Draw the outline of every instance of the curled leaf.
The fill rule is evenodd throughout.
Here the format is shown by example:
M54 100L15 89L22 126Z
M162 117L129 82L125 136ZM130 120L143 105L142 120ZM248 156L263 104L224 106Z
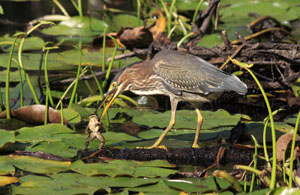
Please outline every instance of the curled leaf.
M16 110L11 110L11 117L20 120L29 124L38 125L44 124L45 116L45 112L46 108L45 105L31 105L29 106L25 106ZM49 108L49 113L48 115L49 119L49 123L61 123L61 116L60 112L50 107ZM4 111L0 113L0 118L6 118L6 111ZM68 125L68 123L66 119L64 119L64 124L67 125Z

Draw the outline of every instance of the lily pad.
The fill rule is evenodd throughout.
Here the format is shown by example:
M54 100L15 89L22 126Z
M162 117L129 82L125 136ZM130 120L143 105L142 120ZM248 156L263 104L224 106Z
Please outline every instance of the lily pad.
M130 15L124 14L120 14L114 15L116 14L112 14L104 19L106 23L107 23L109 27L109 31L116 32L117 32L123 27L138 27L139 22L137 17ZM142 24L142 20L140 20L141 25Z
M41 50L43 48L45 43L44 43L43 39L42 39L38 37L29 37L27 38L26 38L23 46L22 51ZM4 41L8 41L13 42L15 38L11 37L7 34L1 37L0 38L0 42ZM10 52L11 49L11 45L3 45L2 44L1 49L6 52ZM21 40L22 39L17 39L16 44L17 42L17 44L14 49L14 52L17 52L18 50L18 45L20 44Z
M197 46L202 46L210 48L218 46L222 46L220 45L224 42L221 36L219 36L221 35L216 33L214 34L206 35L202 38L200 42L197 43Z
M202 129L210 129L223 127L230 126L235 126L241 118L241 114L232 115L224 110L219 110L215 112L207 111L201 111L204 120L203 121ZM137 123L141 125L146 125L151 127L155 127L166 128L169 123L171 115L171 111L167 111L163 113L146 112L142 115L133 117L133 122ZM197 116L195 111L187 110L180 110L176 112L176 123L174 127L175 128L196 129L197 123Z
M15 133L12 131L8 131L0 129L0 150L4 149L6 144L15 143Z
M36 173L46 174L57 173L59 172L68 170L71 163L69 162L65 162L50 160L46 160L29 156L19 156L11 155L9 156L0 156L0 160L2 164L4 162L9 166L11 166L16 167L23 170Z
M0 176L0 186L4 186L10 184L15 183L19 181L17 177L4 176Z
M242 20L249 18L248 13L252 12L260 14L262 16L270 15L282 22L284 21L288 21L293 20L299 18L299 11L293 10L289 8L291 8L289 4L284 1L271 2L251 1L240 1L242 2L235 3L228 6L224 9L220 9L220 19L225 23L237 21L237 19Z
M101 34L107 26L108 25L104 22L98 19L92 17L84 16L85 17L74 16L67 20L61 21L58 25L52 26L48 28L43 29L42 31L44 34L53 35L61 35L72 36L76 35L81 36L93 36Z
M61 141L62 137L66 134L71 134L75 132L65 126L60 124L49 124L47 125L38 126L32 127L25 127L20 129L15 132L17 132L16 141L24 143L27 142L32 142L51 141Z
M18 178L21 185L17 186L12 186L12 194L47 194L51 193L60 194L94 194L96 191L101 189L105 191L110 191L110 187L137 187L143 185L147 185L152 184L158 182L158 179L153 179L133 178L129 179L128 177L110 178L104 177L92 177L78 174L74 173L59 173L61 174L56 174L49 177L30 175Z

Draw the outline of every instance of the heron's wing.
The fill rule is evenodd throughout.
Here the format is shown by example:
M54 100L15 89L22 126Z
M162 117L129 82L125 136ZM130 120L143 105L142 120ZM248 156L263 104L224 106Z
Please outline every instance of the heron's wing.
M153 59L154 66L154 70L158 75L162 77L167 84L176 89L196 93L202 93L206 94L212 92L224 91L223 84L225 78L231 76L202 59L192 55L181 52L176 51L172 54L173 51L166 52L162 52L158 53Z

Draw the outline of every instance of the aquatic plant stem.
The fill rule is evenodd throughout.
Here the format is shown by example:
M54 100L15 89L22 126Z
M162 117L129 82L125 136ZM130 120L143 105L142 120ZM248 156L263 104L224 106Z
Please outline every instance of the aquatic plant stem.
M49 90L47 87L46 92L46 97L45 110L45 114L44 125L47 125L48 121L49 111Z
M78 8L79 16L82 17L83 17L82 6L82 1L80 0L78 0Z
M24 73L25 74L25 78L30 89L32 93L33 97L34 100L36 104L40 104L40 103L34 88L32 84L28 73L25 71L22 60L22 49L26 38L25 37L21 40L18 52L18 56L19 64L21 68L21 69Z
M196 19L199 12L200 8L204 1L205 0L203 0L199 1L199 3L197 5L196 9L195 9L192 21L192 23L194 23Z
M265 122L264 128L263 131L263 144L264 156L265 156L268 167L271 167L270 161L267 149L266 138L266 133L269 121L269 120L268 118Z
M80 51L79 58L79 65L78 65L76 77L74 86L72 94L70 99L69 104L68 106L70 107L73 102L74 102L74 100L76 93L78 85L80 75L81 71L82 59L82 50L81 52L82 45L82 41L79 41L79 53Z
M141 26L141 0L137 0L137 12L138 26Z
M258 148L258 143L256 139L252 134L251 136L254 142L255 146L255 151L253 157L253 163L254 161L253 166L254 167L252 168L257 169L257 157L258 151L257 146ZM249 192L251 193L253 191L255 179L256 177L255 173L252 173L252 177L250 185L250 188Z
M175 6L176 0L172 0L172 2L170 8L168 18L167 25L168 35L171 30L172 18L172 13Z
M25 33L17 33L13 36L23 35L23 38L21 40L18 51L18 57L19 65L24 73L25 74L25 78L32 93L34 100L37 103L35 104L40 104L40 103L36 94L35 90L32 85L29 75L25 70L23 63L22 56L23 48L26 37L39 27L44 24L55 24L52 22L42 21L36 25Z
M20 80L19 84L20 88L20 107L23 107L24 105L24 95L23 84L23 80L22 80L23 78L22 71L20 66L17 60L13 59L16 64L17 64L19 75Z
M102 89L106 88L107 84L110 74L114 60L115 56L116 56L117 48L119 47L117 42L115 38L111 36L109 36L114 42L115 43L115 47L112 55L112 60L111 60L107 70L107 74L106 72L105 78L102 84Z
M105 27L103 32L103 36L102 49L102 72L106 71L105 70L106 58L106 35L107 27Z
M69 17L69 14L68 13L58 0L53 0L53 1L56 5L62 12L65 16Z
M50 93L48 95L51 106L54 107L54 102L51 94L50 83L48 77L48 57L50 49L58 49L58 47L46 47L42 50L47 50L45 56L45 60L44 73L45 77L46 89L46 93Z
M291 152L290 156L290 160L289 175L289 180L288 187L291 188L292 188L293 171L294 157L295 144L297 135L298 128L299 124L300 116L300 111L299 111L297 119L295 126L293 137L292 144L290 152Z
M62 101L70 90L74 85L76 81L75 79L68 87L65 91L63 95L61 97L55 108L55 109L59 109L58 108L62 103ZM87 66L83 68L82 72L79 77L83 76L88 70L87 71L88 66Z
M10 52L7 66L6 83L5 93L6 95L5 94L6 100L5 99L6 103L6 117L7 119L11 119L10 106L10 93L9 89L10 85L10 71L12 60L12 58L16 42L17 38L16 36L11 46L11 48ZM0 92L1 97L2 99L2 95ZM20 79L22 79L21 77ZM2 104L2 101L1 102Z
M184 41L194 34L193 32L192 32L188 34L183 37L177 44L177 48L179 48Z
M64 118L63 109L63 105L61 102L60 106L61 116L61 123L63 126L64 122Z
M101 99L104 99L104 95L103 90L100 83L97 78L93 70L91 68L90 70L91 72L98 88L99 90ZM109 114L108 110L105 114L105 123L108 128L110 125ZM106 105L106 103L104 103L104 108Z
M249 68L253 66L253 64L251 65L246 64L238 61L239 60L232 59L230 58L231 61L235 64L247 70L253 78L258 86L264 98L267 108L271 125L272 137L272 154L273 152L272 159L272 170L271 175L270 188L271 190L275 188L276 180L276 174L277 166L276 168L277 163L276 144L276 134L275 130L274 121L271 108L266 94L262 86L257 78L254 74Z

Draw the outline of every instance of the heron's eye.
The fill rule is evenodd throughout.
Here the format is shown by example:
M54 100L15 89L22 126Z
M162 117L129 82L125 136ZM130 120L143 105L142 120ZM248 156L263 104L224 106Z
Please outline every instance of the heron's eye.
M113 86L111 87L115 87L113 88L117 87L117 82L113 82L111 85Z

